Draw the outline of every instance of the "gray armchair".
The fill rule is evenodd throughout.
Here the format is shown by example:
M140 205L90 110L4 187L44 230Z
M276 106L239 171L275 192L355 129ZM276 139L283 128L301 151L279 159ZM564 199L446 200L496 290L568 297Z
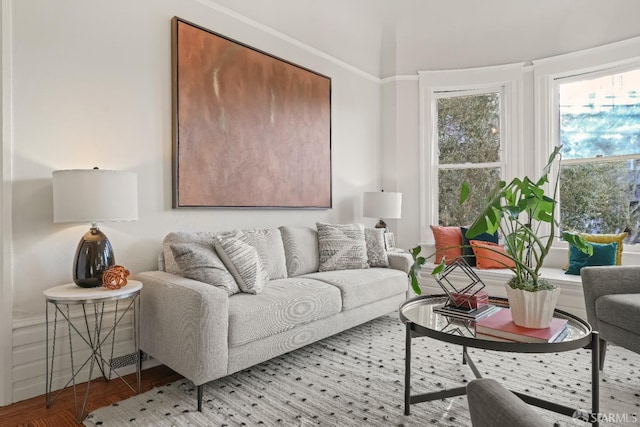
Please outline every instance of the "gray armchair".
M514 394L492 379L475 379L467 384L467 398L472 426L475 427L494 427L498 426L521 427L540 427L540 417L534 409Z
M587 319L593 329L599 332L600 344L600 369L603 369L607 342L609 341L635 352L640 353L640 266L613 266L599 267L585 267L581 269L581 274L587 315Z

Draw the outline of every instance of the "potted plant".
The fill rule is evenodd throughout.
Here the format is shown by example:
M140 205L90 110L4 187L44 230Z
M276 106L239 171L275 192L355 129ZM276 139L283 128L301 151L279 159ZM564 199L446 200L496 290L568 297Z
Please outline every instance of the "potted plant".
M559 183L558 174L551 187L552 196L545 194L545 187L549 182L549 174L555 161L561 163L561 145L554 149L544 169L542 177L535 182L526 177L522 179L515 178L509 182L499 181L489 194L485 208L477 217L466 234L470 240L482 233L492 234L499 230L504 239L504 253L496 249L488 249L494 252L501 253L513 262L513 266L504 266L512 271L514 275L506 285L507 295L512 312L513 321L520 326L532 328L547 328L550 322L561 290L540 275L540 270L551 249L556 233L557 222L555 216ZM590 244L579 235L563 231L562 238L591 256L593 250ZM413 248L414 264L410 271L414 292L413 279L417 280L418 265L423 265L426 259L418 256L420 248ZM470 193L468 183L463 183L460 198L462 204L466 201ZM444 260L433 270L432 274L438 274L445 268Z

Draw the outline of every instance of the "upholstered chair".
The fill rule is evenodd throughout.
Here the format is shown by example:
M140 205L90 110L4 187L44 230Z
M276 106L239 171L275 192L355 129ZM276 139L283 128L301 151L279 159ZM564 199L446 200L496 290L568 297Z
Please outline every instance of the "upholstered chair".
M494 427L498 426L521 427L538 427L542 424L540 417L533 408L503 386L495 380L487 378L472 380L467 386L467 397L471 421L473 427Z
M635 352L640 353L640 266L592 266L582 268L581 273L587 318L593 329L599 332L600 344L600 369L604 368L604 358L608 341Z

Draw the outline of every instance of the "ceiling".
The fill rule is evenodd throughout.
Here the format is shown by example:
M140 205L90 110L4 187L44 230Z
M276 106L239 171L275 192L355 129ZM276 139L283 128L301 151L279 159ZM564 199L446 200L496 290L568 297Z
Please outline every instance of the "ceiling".
M384 77L393 75L414 74L419 70L465 68L528 61L606 44L640 35L640 1L634 0L321 0L209 0L212 2L284 34L375 76Z

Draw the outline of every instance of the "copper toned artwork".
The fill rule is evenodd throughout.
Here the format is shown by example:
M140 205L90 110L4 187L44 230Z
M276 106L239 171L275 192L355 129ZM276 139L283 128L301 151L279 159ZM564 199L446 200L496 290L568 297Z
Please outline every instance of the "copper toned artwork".
M119 289L127 285L127 278L130 274L128 269L120 265L113 265L104 271L102 281L103 282L102 286L107 288L111 290Z
M331 183L331 79L177 18L172 19L173 87L173 207L280 208L330 208L332 204Z

